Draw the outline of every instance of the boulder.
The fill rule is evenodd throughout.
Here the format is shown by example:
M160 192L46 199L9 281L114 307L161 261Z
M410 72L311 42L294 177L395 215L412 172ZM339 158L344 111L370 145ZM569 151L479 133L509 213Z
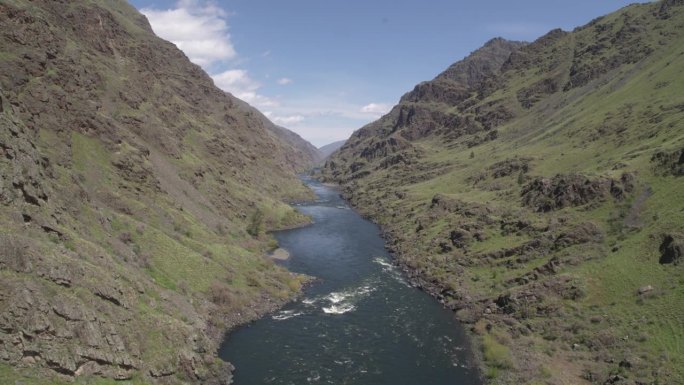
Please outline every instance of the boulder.
M611 375L604 383L604 385L622 384L626 384L626 378L620 375L615 374L617 375Z
M645 285L647 286L643 286L638 289L638 294L641 295L648 293L653 291L654 289L652 285Z

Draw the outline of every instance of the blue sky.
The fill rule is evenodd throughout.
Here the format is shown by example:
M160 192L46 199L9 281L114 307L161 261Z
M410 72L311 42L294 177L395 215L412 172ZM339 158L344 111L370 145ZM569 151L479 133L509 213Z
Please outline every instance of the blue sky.
M196 0L128 0L147 16L158 35L177 44L194 62L202 66L214 79L216 85L257 107L275 122L296 132L317 146L348 137L353 131L378 118L419 82L432 79L454 62L461 59L493 37L531 41L555 27L570 30L634 1L608 0L459 1L455 0L231 0L216 1Z

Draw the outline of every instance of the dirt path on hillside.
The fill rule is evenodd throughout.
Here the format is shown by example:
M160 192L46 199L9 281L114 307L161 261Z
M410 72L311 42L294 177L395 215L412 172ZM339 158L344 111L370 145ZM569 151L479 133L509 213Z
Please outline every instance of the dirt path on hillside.
M640 195L634 202L631 207L628 214L624 220L624 224L629 227L636 228L641 227L643 224L641 220L641 214L642 208L645 203L649 197L653 195L653 191L650 186L646 186L644 190Z

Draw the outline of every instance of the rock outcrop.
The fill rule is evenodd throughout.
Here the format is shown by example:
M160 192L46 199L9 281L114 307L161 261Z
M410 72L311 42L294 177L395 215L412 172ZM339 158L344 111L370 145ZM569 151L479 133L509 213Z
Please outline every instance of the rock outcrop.
M557 175L552 178L537 178L522 188L523 204L533 208L538 211L545 212L561 209L565 207L585 205L597 201L604 200L611 196L616 199L622 199L626 193L631 192L633 188L632 177L626 174L618 181L608 178L589 178L582 175L573 174L569 175Z
M682 257L684 254L684 238L680 235L675 235L669 234L664 236L663 240L659 247L659 250L661 254L659 261L662 264L678 264L682 262Z

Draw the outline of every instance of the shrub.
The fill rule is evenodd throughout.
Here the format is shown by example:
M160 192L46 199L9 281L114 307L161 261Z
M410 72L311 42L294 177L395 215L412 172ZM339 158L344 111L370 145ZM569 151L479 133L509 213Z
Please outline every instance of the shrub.
M483 342L482 347L485 361L489 367L500 369L508 369L512 368L513 364L509 348L498 342L491 334L488 334L483 337Z
M210 287L208 291L209 299L215 304L219 306L235 306L237 302L236 297L230 287L223 283L215 282Z
M247 232L254 237L258 237L263 230L263 220L264 216L262 210L258 209L251 215L250 222L247 228Z

